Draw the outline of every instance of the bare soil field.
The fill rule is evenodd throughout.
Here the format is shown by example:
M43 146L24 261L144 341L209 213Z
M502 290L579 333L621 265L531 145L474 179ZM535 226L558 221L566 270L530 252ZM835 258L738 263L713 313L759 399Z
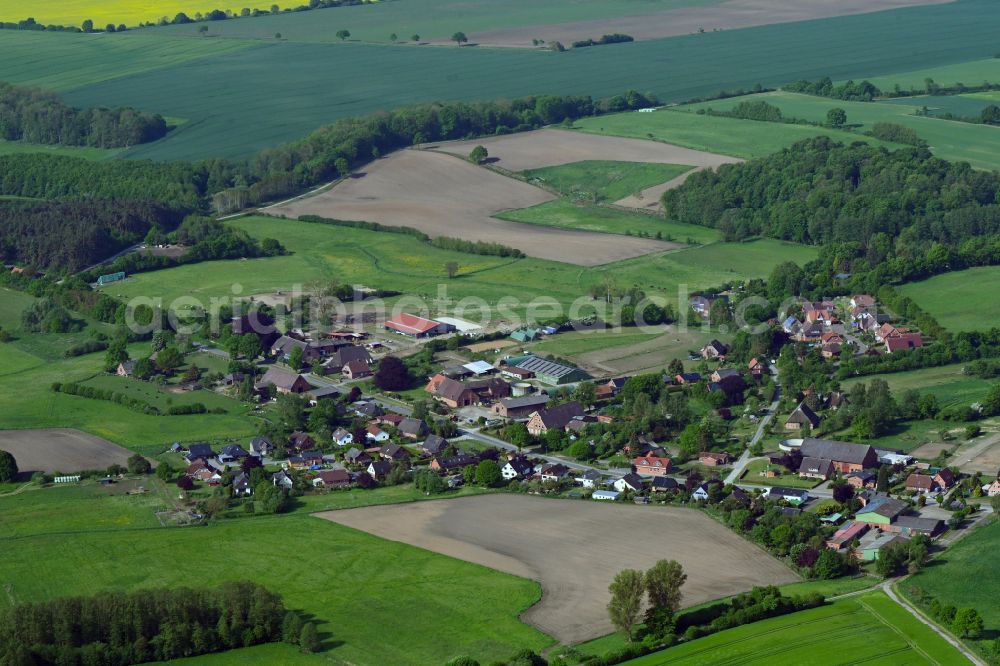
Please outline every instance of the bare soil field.
M922 445L908 453L916 458L925 460L932 459L938 456L941 451L951 451L956 445L952 442L930 442Z
M294 218L309 214L344 220L361 220L389 225L414 227L432 236L445 236L498 243L519 249L530 256L584 266L596 266L646 254L678 248L678 244L639 238L556 228L499 220L491 216L503 211L534 206L555 199L553 195L531 185L496 173L445 153L422 150L402 150L371 164L365 172L317 195L266 208L266 213Z
M1000 469L1000 433L993 433L984 435L959 447L949 460L949 464L956 464L963 472L970 473L980 472L991 479Z
M662 211L661 197L668 190L676 188L683 184L692 174L703 170L708 167L698 167L666 182L643 190L636 195L631 195L615 202L618 206L655 212Z
M567 645L606 634L613 630L607 616L608 586L617 572L624 568L647 568L660 559L677 559L689 575L683 591L685 607L744 591L755 585L791 583L799 579L793 572L761 550L695 510L539 498L502 494L325 512L317 516L379 536L539 581L543 591L542 599L523 614L522 619Z
M30 474L39 471L50 473L58 471L67 473L90 469L103 469L115 463L125 466L132 452L104 439L73 429L0 430L0 449L10 452L14 457L22 474Z
M678 164L696 167L716 167L722 164L743 162L738 158L695 150L660 142L555 129L543 129L528 132L437 144L423 148L466 157L476 145L486 147L491 163L510 171L518 172L526 170L592 160Z
M615 33L628 34L638 41L643 41L690 34L700 31L726 30L869 13L917 6L949 3L953 0L801 0L731 0L722 4L708 7L690 7L605 20L582 21L517 27L480 32L470 35L471 41L480 46L526 48L535 48L531 40L540 38L549 42L558 41L567 46L574 41Z

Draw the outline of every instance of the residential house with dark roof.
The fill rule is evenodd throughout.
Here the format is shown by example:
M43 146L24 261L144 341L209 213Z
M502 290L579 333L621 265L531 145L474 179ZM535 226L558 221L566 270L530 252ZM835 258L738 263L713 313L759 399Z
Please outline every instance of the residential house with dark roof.
M205 443L196 443L190 445L186 457L185 457L188 463L192 463L198 460L206 461L215 457L215 453L209 444Z
M324 371L328 373L333 373L342 372L345 366L352 362L360 362L369 365L373 362L369 351L365 347L357 345L347 345L339 347L323 365Z
M701 356L705 359L724 359L728 351L728 346L714 338L711 342L701 349Z
M831 476L833 472L833 461L828 459L808 457L803 457L798 472L800 478L806 478L828 480Z
M570 476L571 472L569 468L560 463L550 463L542 466L540 473L540 477L543 482L556 482L561 481Z
M353 380L371 376L373 373L368 363L360 360L353 360L347 362L342 368L342 374L346 380Z
M805 402L801 402L789 416L784 425L785 429L790 430L799 430L805 428L815 428L819 426L820 422L820 418Z
M430 434L420 446L421 451L425 454L431 456L437 456L443 453L449 446L447 439L435 434Z
M391 471L392 467L391 463L386 460L375 460L369 464L367 471L371 478L378 480L383 478Z
M367 452L361 449L353 447L344 454L344 459L347 464L354 465L366 465L371 462L371 458Z
M401 421L397 427L400 434L406 438L414 440L422 438L427 434L428 430L426 423L422 420L410 417L406 417Z
M335 470L326 470L318 472L316 476L313 480L313 487L340 488L348 488L351 483L350 473L343 469L337 469Z
M534 473L534 465L524 456L520 455L516 455L509 458L507 462L502 466L501 471L502 477L506 480L523 479L530 478Z
M313 388L309 383L304 376L286 371L273 366L268 368L261 380L256 385L257 390L264 390L273 385L278 393L290 393L299 394L307 392Z
M614 482L614 487L616 491L623 492L630 491L637 492L641 492L644 487L642 477L634 473L628 473Z
M399 461L408 460L410 456L407 450L401 446L393 443L389 443L381 447L379 451L380 457L386 460Z
M540 436L552 428L562 430L575 417L584 415L584 409L576 400L557 406L536 411L530 417L527 423L527 428L530 434Z
M479 460L477 456L469 454L462 454L455 456L440 456L433 459L430 464L430 468L436 471L444 473L455 472L463 470L468 466L478 464Z
M300 431L294 431L289 437L289 443L288 448L300 451L311 450L315 448L315 440L307 433Z

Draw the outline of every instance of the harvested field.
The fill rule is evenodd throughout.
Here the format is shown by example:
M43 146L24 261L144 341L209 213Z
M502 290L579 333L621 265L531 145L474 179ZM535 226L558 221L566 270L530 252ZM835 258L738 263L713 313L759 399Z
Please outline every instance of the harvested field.
M542 600L522 615L522 619L568 645L612 632L605 608L608 596L607 587L621 568L647 568L660 559L677 559L689 576L684 588L684 606L692 605L744 591L755 585L788 583L799 579L784 565L698 511L685 509L641 507L580 501L549 500L515 495L485 495L457 499L326 512L317 516L373 534L539 581L543 590Z
M414 227L432 236L451 236L468 240L493 242L517 248L530 256L584 266L595 266L680 247L675 243L526 224L496 219L491 216L506 210L525 208L552 200L554 196L536 187L477 166L448 154L430 151L402 150L375 162L363 173L317 195L267 208L267 213L295 218L307 214L346 220L361 220L389 225Z
M950 451L956 447L955 442L928 442L910 451L909 454L921 460L930 460L935 458L943 451Z
M490 341L471 344L465 346L465 349L473 353L490 353L497 349L505 349L516 346L520 343L513 340L493 340L495 341Z
M955 451L953 457L949 460L949 464L959 465L963 472L970 473L980 472L988 478L992 478L1000 467L1000 434L994 433L984 435L962 445L959 449Z
M567 46L574 41L599 37L604 34L618 33L630 35L638 42L690 34L705 31L729 30L759 26L869 13L923 5L946 4L954 0L840 0L836 3L825 0L731 0L720 5L704 7L686 7L642 15L625 16L618 18L515 27L481 32L472 35L472 41L481 46L533 48L532 40L542 36L548 41L559 41ZM434 43L447 43L444 39Z
M52 473L58 471L67 473L90 469L104 469L115 463L125 466L132 452L104 439L73 429L56 428L48 429L0 430L0 450L6 450L14 456L21 474L30 474L37 471Z
M590 160L678 164L696 167L716 167L722 164L742 162L738 158L685 148L660 142L554 129L544 129L534 131L463 141L444 143L425 147L432 150L466 157L476 145L482 145L488 150L491 162L504 169L517 172Z

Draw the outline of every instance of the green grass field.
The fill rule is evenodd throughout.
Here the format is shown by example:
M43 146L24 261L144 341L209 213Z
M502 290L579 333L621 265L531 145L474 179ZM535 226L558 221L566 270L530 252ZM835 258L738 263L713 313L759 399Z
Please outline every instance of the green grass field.
M645 189L669 181L693 168L685 165L592 160L579 162L524 171L522 175L533 181L538 181L566 195L587 201L612 202L638 193Z
M981 652L988 653L991 647L990 643L1000 629L1000 604L995 603L1000 591L1000 581L995 574L1000 562L1000 522L994 519L961 539L919 573L898 585L898 589L919 607L912 592L913 587L919 588L926 594L938 599L942 604L952 604L959 608L973 607L982 615L987 632L983 639L965 642Z
M958 404L967 405L980 401L986 394L993 381L962 374L963 364L952 365L879 375L878 379L886 381L897 398L900 393L909 389L915 389L922 393L929 393L936 396L942 407ZM871 381L871 377L847 379L842 384L846 390L855 384Z
M551 0L541 3L530 0L507 0L502 3L469 3L462 0L412 0L408 2L380 2L370 5L344 7L307 13L296 13L262 17L252 20L227 21L210 24L210 35L231 38L273 39L276 32L280 32L283 38L291 41L324 42L340 41L335 33L342 28L350 29L351 39L372 42L390 42L390 35L395 32L401 41L408 41L413 34L419 34L422 40L448 40L455 31L462 29L474 43L478 32L540 25L538 38L546 38L542 26L572 21L597 20L647 14L676 8L719 4L724 0ZM182 26L161 27L157 32L172 35L195 36L196 26Z
M99 353L71 358L63 357L64 350L87 339L87 332L60 334L28 334L20 331L20 313L34 301L30 295L7 289L0 289L0 326L13 333L15 340L0 344L0 429L17 428L69 427L78 428L147 454L159 453L165 445L175 441L200 441L253 436L257 423L238 402L208 391L177 394L169 394L156 389L153 385L102 374L104 354ZM209 408L222 407L229 413L175 416L151 416L132 411L114 403L52 392L50 387L53 382L83 382L135 394L164 408L168 397L174 405L203 401ZM220 371L215 361L198 354L188 359L206 371ZM134 355L148 351L148 344L129 350ZM103 327L90 321L89 326Z
M504 658L523 646L539 650L551 643L550 638L519 621L517 615L537 600L541 591L536 583L399 543L387 541L310 516L298 514L224 521L205 528L159 528L151 512L160 507L156 496L106 497L95 486L40 489L0 499L0 534L11 548L0 563L0 585L4 590L0 605L98 591L201 584L207 575L214 584L227 580L252 579L281 594L287 606L313 616L325 642L320 658L324 663L370 665L391 664L440 664L459 654L471 654L485 661ZM249 659L262 659L270 663L310 663L317 658L303 658L289 646L271 645L208 657L196 663L245 663ZM413 618L433 618L432 631Z
M688 107L662 109L654 113L634 114L626 113L579 120L573 126L587 132L661 141L695 149L741 157L746 159L766 156L789 146L798 141L816 136L826 136L844 143L862 140L878 145L895 146L848 132L812 126L771 123L695 114L681 110ZM709 103L720 109L728 101Z
M35 85L59 91L66 91L112 79L150 72L213 56L242 51L252 47L252 43L233 41L175 39L137 34L112 35L56 33L0 30L0 68L3 72L3 80L13 84ZM146 110L160 111L135 101L133 105ZM96 100L95 105L111 106L113 102Z
M904 90L925 90L925 79L930 78L940 85L949 86L961 83L968 85L978 85L985 81L996 83L1000 80L1000 59L989 57L945 64L933 65L915 69L911 68L894 73L861 77L854 77L858 80L864 77L884 91L891 92L897 84Z
M779 586L783 594L788 596L818 593L828 598L854 592L873 587L880 580L865 576L858 577L846 577L830 580L819 580L805 581ZM601 656L613 650L618 650L626 646L625 638L618 632L573 646L585 655ZM713 601L703 604L699 604L683 610L693 610L718 602Z
M967 1L832 19L718 32L559 53L506 49L412 47L351 43L300 43L274 40L270 29L269 41L194 37L195 26L181 26L191 37L174 37L151 29L111 35L41 34L9 30L0 35L0 67L6 80L68 90L67 101L75 105L129 105L188 120L164 140L130 149L128 156L162 159L247 156L264 147L298 138L332 120L422 101L489 99L546 93L614 95L629 87L654 93L667 102L680 102L723 90L780 85L799 78L876 76L980 58L994 50L1000 19L987 0ZM307 23L353 11L383 11L391 6L406 9L402 1L383 6L329 9L287 17ZM277 17L221 22L233 27L263 25ZM447 30L473 31L467 26L453 27L449 19ZM750 140L735 153L747 153Z
M777 477L770 477L762 476L762 473L770 466L767 460L758 460L748 464L744 473L740 478L744 482L750 484L757 484L765 486L769 486L776 485L786 487L810 489L816 487L821 481L814 479L803 479L799 477L797 473L787 473Z
M995 293L1000 286L1000 267L979 267L946 273L923 281L906 284L898 288L899 292L911 298L922 308L935 317L942 326L954 332L984 330L1000 326L1000 309L993 307L984 307L986 295Z
M890 122L911 128L930 145L932 152L939 157L957 161L967 161L975 167L1000 170L1000 131L991 126L944 120L932 117L912 115L924 105L920 98L893 103L871 102L848 102L813 96L782 92L774 92L743 98L714 101L680 108L687 110L710 108L719 111L729 110L741 101L761 99L780 108L785 118L798 118L816 122L824 122L829 109L836 107L846 110L849 125L860 125L855 140L877 122ZM784 127L784 124L749 121L737 121L769 126ZM979 108L986 106L987 102L981 100L975 104Z
M529 208L509 211L496 215L501 219L533 224L618 234L640 235L644 233L654 238L658 232L665 239L681 243L706 244L719 240L722 236L716 229L665 220L661 216L631 212L623 209L575 202L568 199L560 199Z
M689 249L645 256L592 269L556 262L533 259L514 260L446 251L418 244L405 235L335 227L274 218L247 217L232 223L254 236L280 238L292 255L245 261L213 261L137 275L106 288L109 294L127 299L138 296L162 298L165 306L182 295L204 299L231 296L237 284L242 295L266 293L323 278L394 290L429 299L437 298L439 285L446 287L449 299L480 297L493 306L502 296L517 298L524 306L535 297L548 296L565 305L586 294L589 287L603 280L603 272L610 272L615 282L624 286L634 284L676 303L678 286L686 284L691 291L740 278L765 276L781 261L807 262L817 254L814 248L766 240L744 243L718 243ZM460 264L459 277L447 281L443 266L450 260ZM522 313L523 305L510 310Z
M820 666L859 663L900 666L925 664L942 666L968 663L963 656L943 639L882 593L878 592L838 601L826 606L742 626L626 662L627 666L677 666L711 664L769 665L776 663L808 663Z

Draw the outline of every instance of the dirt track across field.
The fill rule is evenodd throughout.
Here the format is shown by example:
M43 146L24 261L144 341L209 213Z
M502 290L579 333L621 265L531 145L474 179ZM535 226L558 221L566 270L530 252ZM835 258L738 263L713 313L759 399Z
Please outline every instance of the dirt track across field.
M742 162L739 158L696 150L660 142L555 129L544 129L527 132L438 144L425 148L466 157L477 144L487 148L491 162L507 170L516 172L589 160L601 160L688 165L694 167L716 167L722 164Z
M526 48L537 48L532 43L533 39L542 39L548 42L559 41L568 47L572 42L589 38L598 38L605 34L618 33L630 35L637 41L643 41L690 34L700 31L728 30L758 26L869 13L924 5L945 4L954 0L732 0L715 6L680 8L643 15L628 16L615 19L569 22L556 24L525 26L469 34L470 41L480 46ZM448 44L444 39L434 43Z
M501 220L491 217L502 211L529 207L553 200L554 196L534 186L499 174L449 154L424 150L402 150L369 165L364 172L322 193L268 208L266 213L294 218L309 214L344 220L360 220L388 225L414 227L432 236L449 236L468 240L494 242L519 249L529 256L585 266L594 266L681 247L677 244L640 238L541 226Z
M755 585L791 583L799 579L786 566L698 511L678 508L646 507L581 500L560 500L501 494L324 512L317 516L394 541L398 541L541 582L543 599L524 613L522 619L567 645L610 633L613 629L607 617L608 586L617 572L625 568L646 569L660 559L678 559L688 575L683 603L688 606L744 591Z
M68 473L85 470L104 469L115 463L125 466L132 452L104 439L73 429L30 429L26 430L0 430L0 450L6 450L14 456L21 474L30 474L37 471L50 473L58 471Z

